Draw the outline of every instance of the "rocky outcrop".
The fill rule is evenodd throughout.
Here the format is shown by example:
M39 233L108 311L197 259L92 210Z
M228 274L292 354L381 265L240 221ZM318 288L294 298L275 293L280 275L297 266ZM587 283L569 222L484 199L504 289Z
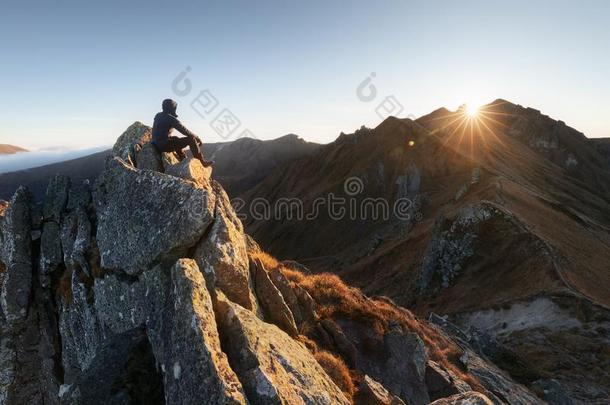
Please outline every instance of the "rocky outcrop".
M282 293L272 282L268 273L260 259L254 259L250 264L250 268L253 274L253 278L254 282L256 295L259 297L260 303L266 317L273 323L279 326L280 328L293 337L299 335L293 314L286 302Z
M70 179L64 176L55 176L49 184L43 206L43 222L41 238L40 257L40 281L43 286L49 286L49 276L63 261L60 236L60 231L61 215L66 206L68 199L68 192L70 185Z
M98 215L97 240L101 256L101 266L108 269L120 269L129 274L137 274L168 255L180 253L194 246L199 241L213 221L215 196L210 190L195 187L190 183L177 180L172 176L150 171L139 171L127 165L116 157L101 176L94 196Z
M203 270L209 285L216 286L224 292L228 298L248 309L257 311L258 306L256 298L252 292L248 258L246 247L246 241L241 222L237 217L230 204L229 198L219 184L213 183L213 187L216 197L216 205L214 209L214 221L206 237L195 248L194 257L199 266Z
M32 259L31 236L32 225L31 210L31 197L26 189L20 188L11 199L10 204L0 219L0 261L5 269L1 276L0 304L6 321L11 324L24 319L27 314L31 291L32 273Z
M295 281L305 277L294 262L287 274L267 256L268 263L256 243L248 237L223 188L211 179L211 170L192 159L162 165L165 173L146 167L148 129L136 123L116 142L115 153L93 188L88 183L72 185L68 178L57 177L50 183L40 215L25 189L20 189L9 203L0 203L0 404L25 403L66 404L133 403L166 404L427 404L431 393L454 393L445 386L458 387L459 379L440 367L432 377L425 344L415 331L394 321L381 328L350 314L329 312L315 292ZM372 306L376 303L359 292L353 297L345 296L347 308L355 302ZM485 379L486 362L475 358L466 366ZM500 389L490 390L499 398L515 399ZM381 312L389 310L389 302L369 310ZM360 387L360 393L354 396L354 382Z
M476 351L471 345L471 340L469 336L452 323L433 314L429 320L440 328L439 330L451 337L460 347L463 351L460 360L468 373L476 377L487 391L487 396L497 403L522 404L533 404L538 403L541 401L525 387L515 382L509 377L507 373L501 370L496 366L486 361L482 354Z
M118 138L113 147L112 152L113 156L117 157L130 164L134 165L136 161L137 150L142 148L146 144L150 142L152 138L151 132L151 128L145 125L140 122L136 121Z
M94 300L92 304L84 298L85 286L77 281L73 281L73 300L63 310L60 325L63 343L64 363L67 372L64 398L75 403L92 403L105 398L109 401L118 394L111 390L113 384L117 384L131 352L143 341L147 341L162 373L163 387L166 403L183 404L197 403L242 404L246 402L241 384L229 366L226 355L222 352L210 295L206 287L202 274L193 260L182 259L170 268L159 266L146 272L135 282L122 281L120 277L112 275L96 280L93 289ZM92 383L96 380L108 381L108 385Z
M349 404L348 400L316 361L311 353L303 346L277 327L263 322L251 312L219 295L218 302L219 321L226 337L225 343L228 348L230 357L237 373L243 383L249 399L256 404L284 403L318 405L329 404Z

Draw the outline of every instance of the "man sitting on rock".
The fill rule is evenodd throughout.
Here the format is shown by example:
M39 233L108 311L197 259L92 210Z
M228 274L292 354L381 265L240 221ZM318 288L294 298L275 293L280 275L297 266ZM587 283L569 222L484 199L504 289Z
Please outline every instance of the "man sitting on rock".
M198 137L184 126L177 117L176 111L177 107L177 102L171 99L165 99L162 103L162 111L155 115L152 131L152 142L159 152L173 152L177 153L180 160L183 160L186 156L183 151L184 148L189 147L193 157L201 161L204 167L212 166L213 162L204 160L200 146L202 142ZM169 136L174 128L186 137L181 137Z

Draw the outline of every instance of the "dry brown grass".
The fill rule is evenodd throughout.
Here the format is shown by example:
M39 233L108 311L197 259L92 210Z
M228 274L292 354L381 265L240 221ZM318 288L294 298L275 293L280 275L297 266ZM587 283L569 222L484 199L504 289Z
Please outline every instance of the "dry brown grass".
M394 322L413 332L417 333L427 347L429 357L454 373L477 390L482 390L480 383L473 377L462 370L459 361L462 350L453 342L431 326L419 320L409 311L396 305L390 300L386 298L369 299L358 290L345 285L340 278L332 274L305 275L295 270L281 267L283 274L291 281L306 289L318 305L317 311L320 319L332 319L336 316L340 316L366 323L377 332L381 334L388 332L390 323Z
M306 290L317 303L317 312L319 319L332 319L339 317L355 320L367 324L379 334L383 334L387 332L391 323L396 323L409 330L418 334L426 346L429 358L440 364L466 382L475 390L483 391L479 381L462 370L459 360L462 352L461 348L435 328L420 320L409 311L396 305L389 299L384 297L368 298L360 290L347 286L338 276L328 273L309 275L304 274L297 270L284 266L274 258L265 252L257 252L251 257L260 259L268 270L279 268L289 282L298 285ZM333 363L339 371L335 377L342 379L351 373L343 361L339 359L344 368L328 359L328 356L336 357L328 352L324 352L319 349L315 341L301 334L298 338L312 353L328 353L328 355L321 354L329 368ZM350 385L346 386L348 391L351 384L353 388L358 378L355 374L350 380ZM302 330L305 335L313 325L305 325Z
M299 335L296 339L305 345L305 346L314 356L316 360L334 382L342 391L349 400L353 403L353 398L357 391L355 382L359 379L355 373L351 372L343 360L339 357L327 351L320 349L315 341L304 335Z
M313 354L316 360L334 382L341 390L349 400L353 403L353 399L356 389L350 371L343 360L329 352L320 350Z

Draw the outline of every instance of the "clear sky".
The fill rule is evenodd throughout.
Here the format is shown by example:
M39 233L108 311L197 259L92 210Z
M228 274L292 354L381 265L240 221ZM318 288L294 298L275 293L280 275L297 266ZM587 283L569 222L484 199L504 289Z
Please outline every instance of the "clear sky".
M404 108L400 116L419 116L444 105L452 110L463 102L482 103L501 98L533 107L580 130L590 137L610 136L610 2L606 1L326 1L120 1L3 1L0 12L0 89L0 142L36 148L59 147L91 147L110 144L135 119L150 124L164 97L176 98L183 122L209 142L223 139L210 126L213 116L200 117L189 105L196 98L201 112L205 99L197 96L205 89L219 101L213 115L227 107L243 123L230 138L247 129L262 140L294 132L311 141L330 142L342 131L350 132L362 125L374 126L381 122L374 109L385 97L393 94ZM357 97L357 87L373 72L377 97L368 103ZM185 95L172 91L172 80L188 66L191 91Z

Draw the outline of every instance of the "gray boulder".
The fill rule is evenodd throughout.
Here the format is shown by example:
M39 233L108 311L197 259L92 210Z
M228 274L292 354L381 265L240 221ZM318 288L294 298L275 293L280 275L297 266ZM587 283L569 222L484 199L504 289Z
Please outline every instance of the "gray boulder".
M381 335L372 329L368 324L349 319L337 318L335 322L341 329L347 340L355 346L355 369L370 376L380 383L391 393L411 404L426 404L430 402L427 388L425 382L425 373L427 361L426 349L424 344L417 334L403 329L397 325L391 326L390 330Z
M63 261L60 239L60 226L62 214L67 205L70 186L70 178L58 175L52 178L47 188L43 206L43 219L40 252L40 282L42 286L48 286L49 282L49 276Z
M4 266L4 270L0 275L0 303L5 320L10 323L25 319L27 314L31 291L32 275L31 222L31 196L28 190L22 187L17 190L0 219L0 266Z
M250 278L249 263L246 247L246 241L242 224L230 204L229 198L221 186L214 182L212 186L216 197L216 206L214 212L214 221L207 236L197 246L194 253L194 257L203 273L210 287L216 286L233 301L250 310L258 311L258 304L252 289L252 283Z
M369 405L405 405L404 401L388 392L383 386L369 376L365 375L359 387L358 396L358 403Z
M241 384L229 365L226 355L222 352L211 299L202 275L194 261L189 259L180 259L170 268L159 266L140 275L136 281L126 281L115 275L108 275L102 279L96 279L93 288L94 302L83 299L86 286L74 278L72 300L64 307L60 324L64 353L63 365L66 371L62 403L88 403L111 402L116 400L116 387L134 352L144 343L151 348L151 355L160 369L165 400L169 404L247 404ZM129 395L124 391L121 396L128 400Z
M212 167L204 167L198 159L192 158L186 158L180 162L166 167L166 173L170 175L191 181L200 187L206 188L210 188L210 181L212 173Z
M159 172L164 172L164 167L161 154L152 143L148 142L140 148L136 148L136 152L135 167L141 170L151 170Z
M112 152L113 156L121 158L124 161L133 165L136 161L136 146L141 148L145 144L151 141L151 128L138 121L136 121L118 138L113 147Z
M282 293L278 289L271 280L268 273L260 259L255 259L250 262L250 267L253 278L255 291L266 319L273 323L290 335L294 337L298 335L298 332L294 317L284 298Z
M429 359L426 369L425 378L426 385L431 399L433 400L473 390L470 386L449 370L444 369L441 365Z
M94 197L97 210L97 242L100 250L102 267L109 269L119 269L129 274L136 274L146 269L153 263L167 257L179 257L198 242L213 221L213 209L215 202L215 196L211 189L196 188L192 183L157 172L135 170L116 157L109 162L105 170L100 177Z

